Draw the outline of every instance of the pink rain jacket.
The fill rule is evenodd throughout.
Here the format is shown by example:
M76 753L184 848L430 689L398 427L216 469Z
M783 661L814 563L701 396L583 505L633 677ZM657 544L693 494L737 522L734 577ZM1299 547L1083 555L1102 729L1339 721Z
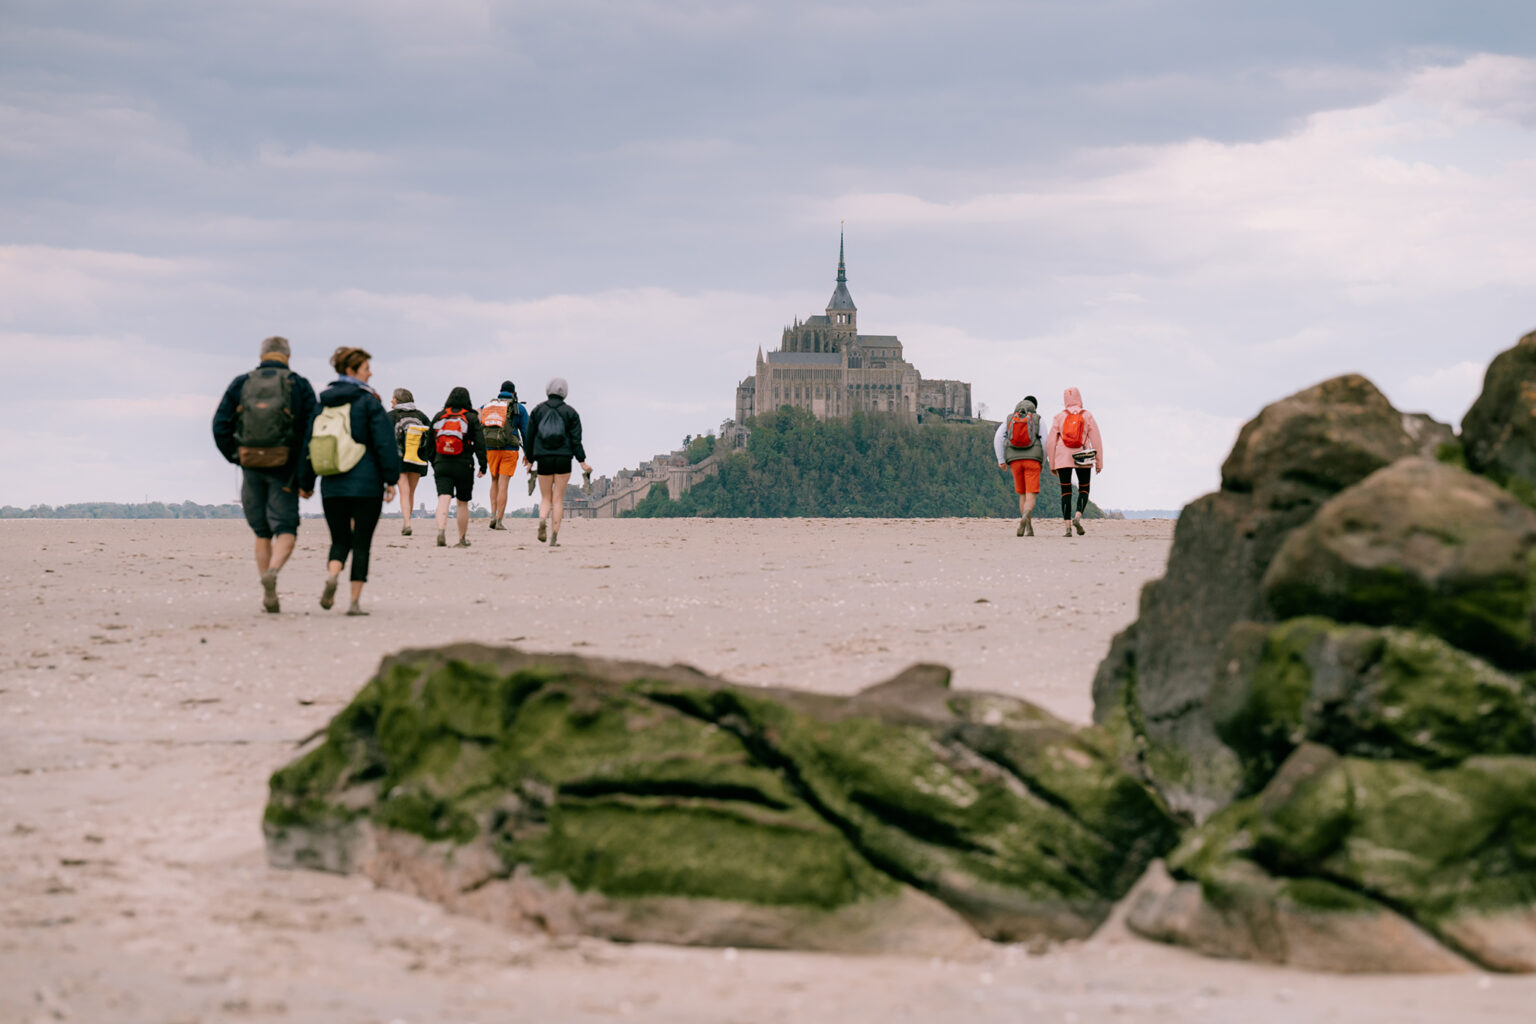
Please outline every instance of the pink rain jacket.
M1082 449L1070 449L1062 441L1061 435L1063 422L1068 413L1082 411L1084 420L1085 432L1084 446L1096 450L1097 454L1094 468L1098 471L1103 471L1104 449L1100 431L1092 414L1083 408L1080 391L1073 387L1065 389L1063 400L1065 409L1055 415L1046 441L1045 450L1052 470L1074 467L1073 452Z

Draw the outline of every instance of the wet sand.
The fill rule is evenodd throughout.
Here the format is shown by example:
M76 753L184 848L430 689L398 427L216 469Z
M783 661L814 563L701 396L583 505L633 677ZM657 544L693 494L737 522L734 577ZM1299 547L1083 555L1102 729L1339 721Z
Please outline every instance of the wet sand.
M349 700L389 650L461 640L694 665L733 680L849 693L921 660L954 667L954 685L1022 695L1075 722L1089 720L1091 677L1113 634L1133 618L1142 582L1161 574L1173 530L1170 521L1090 522L1088 537L1065 540L1047 520L1033 539L1017 539L1006 521L573 521L554 551L535 543L531 520L498 534L475 522L470 550L435 549L430 525L403 539L394 520L381 523L362 620L317 608L326 540L323 522L305 520L296 556L282 575L283 614L263 615L247 530L241 522L9 521L0 524L0 912L0 1021L182 1022L231 1021L443 1022L640 1020L661 1022L894 1021L1530 1021L1536 977L1339 977L1208 959L1136 939L1112 922L1090 941L1031 952L982 942L954 961L564 942L494 928L352 878L268 869L259 826L268 775Z

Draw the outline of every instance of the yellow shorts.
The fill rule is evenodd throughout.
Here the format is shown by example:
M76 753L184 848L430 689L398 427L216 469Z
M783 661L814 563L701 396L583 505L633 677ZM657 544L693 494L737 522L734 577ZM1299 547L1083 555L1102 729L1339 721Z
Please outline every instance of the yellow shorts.
M518 462L519 450L489 450L487 454L489 474L495 477L510 477L514 475Z

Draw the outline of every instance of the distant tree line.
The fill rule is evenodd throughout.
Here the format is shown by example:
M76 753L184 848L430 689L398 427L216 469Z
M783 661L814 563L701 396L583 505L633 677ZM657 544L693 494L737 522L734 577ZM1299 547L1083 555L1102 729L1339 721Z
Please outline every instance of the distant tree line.
M846 419L818 420L805 410L786 407L753 420L746 451L723 456L717 476L702 480L674 501L660 482L627 515L639 517L1017 517L1019 509L1009 473L999 469L991 447L996 424L911 423L892 415L857 413ZM1042 518L1060 518L1060 488L1054 476L1044 472L1036 514ZM1104 514L1091 503L1084 516L1098 518Z
M7 505L0 508L0 519L48 518L53 519L243 519L242 506L235 504L207 505L186 501L181 503L150 502L142 503L87 502L53 506L45 504L35 505L25 509Z

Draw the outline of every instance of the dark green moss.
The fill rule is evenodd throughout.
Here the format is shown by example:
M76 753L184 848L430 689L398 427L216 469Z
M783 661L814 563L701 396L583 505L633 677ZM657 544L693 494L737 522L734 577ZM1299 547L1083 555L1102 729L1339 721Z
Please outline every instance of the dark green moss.
M512 856L530 863L537 874L554 879L567 878L580 890L594 889L613 897L672 896L737 900L766 905L795 905L831 910L871 898L895 896L897 885L862 859L837 832L809 813L750 814L722 802L633 797L629 800L565 801L551 810L547 832L525 842Z
M381 826L416 835L431 841L448 841L462 845L475 838L479 830L473 818L448 802L420 792L396 792L389 795L373 809L371 816L373 821Z
M1462 469L1468 469L1464 446L1460 442L1454 441L1440 444L1436 449L1435 454L1436 461Z

